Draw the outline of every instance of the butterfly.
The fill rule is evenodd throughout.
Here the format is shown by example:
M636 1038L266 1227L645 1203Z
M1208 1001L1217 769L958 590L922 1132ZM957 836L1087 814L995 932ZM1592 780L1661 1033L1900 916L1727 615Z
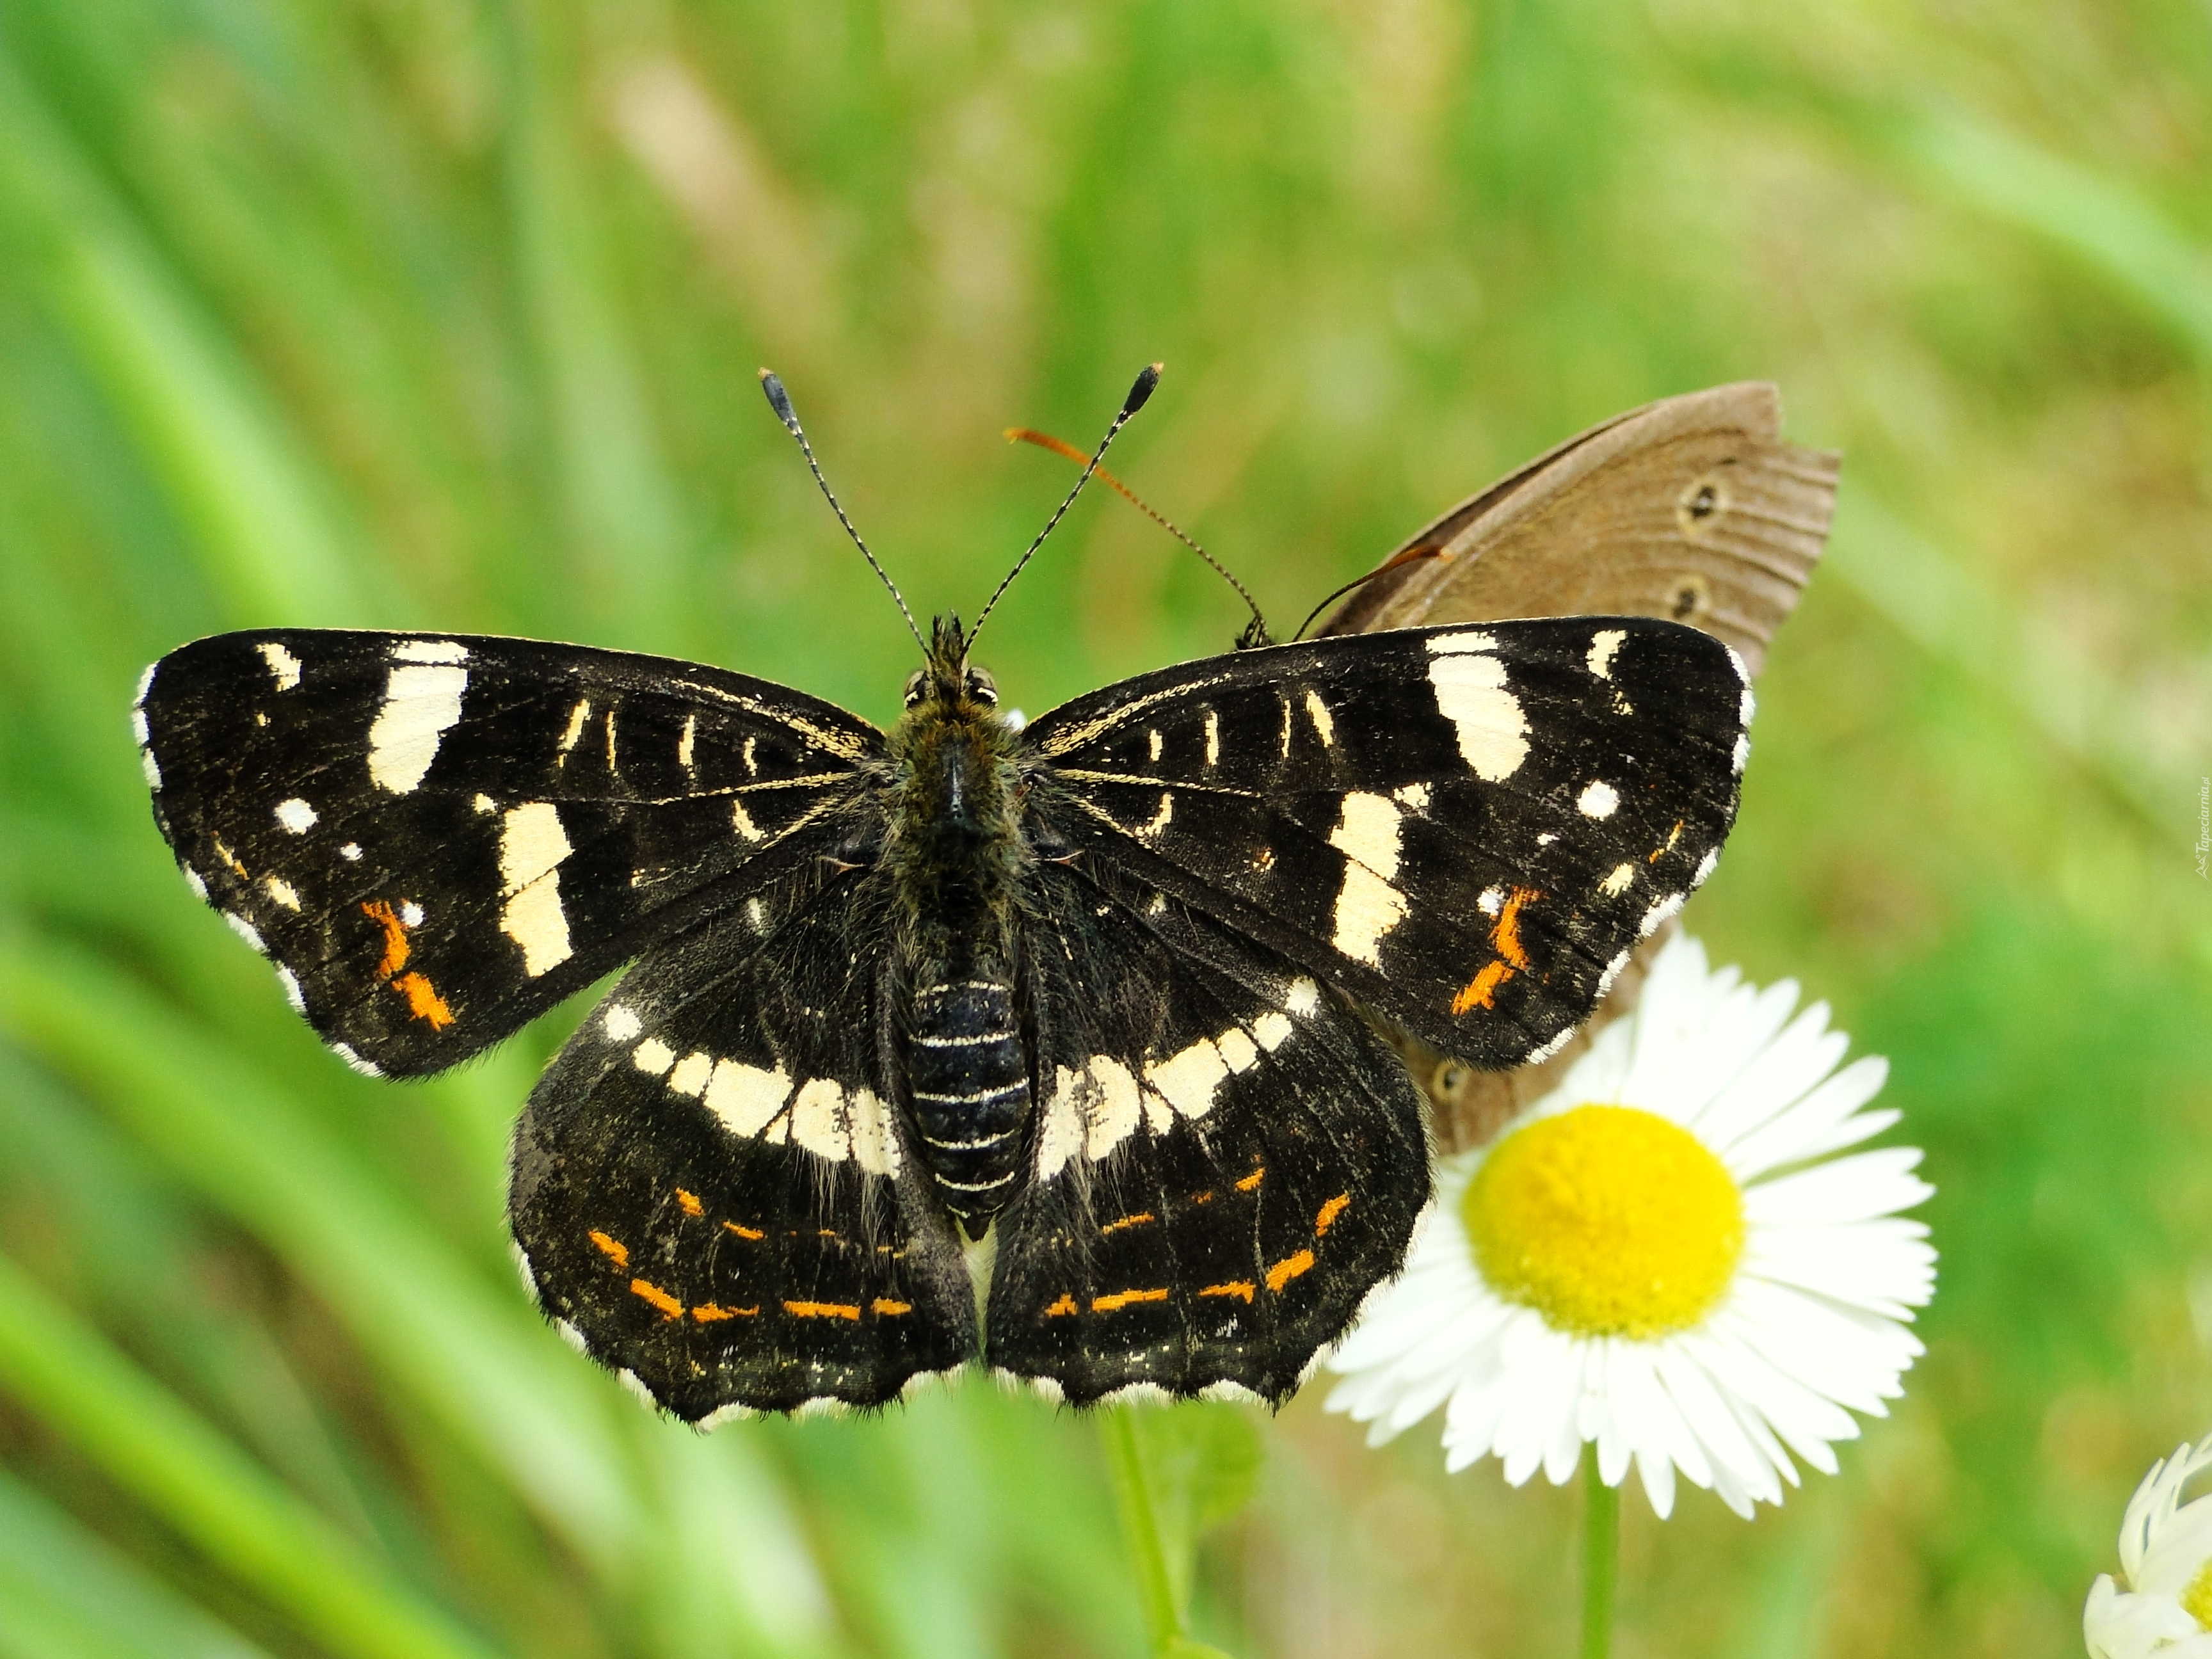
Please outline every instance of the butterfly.
M1319 625L1322 635L1445 623L1587 613L1625 613L1670 618L1712 634L1739 651L1755 678L1776 631L1794 609L1820 555L1833 516L1840 456L1782 441L1780 393L1771 382L1740 382L1667 398L1616 416L1574 436L1456 505L1399 544ZM1662 927L1640 945L1603 1004L1557 1056L1511 1070L1477 1070L1401 1029L1385 1029L1430 1099L1439 1146L1454 1151L1484 1143L1507 1118L1556 1087L1598 1029L1635 1006L1644 970L1672 930Z
M584 1350L684 1420L885 1401L974 1360L1077 1405L1134 1394L1285 1400L1402 1259L1430 1189L1425 1101L1383 1030L1494 1069L1558 1052L1646 939L1712 870L1735 814L1753 705L1744 660L1724 642L1674 622L1617 615L1410 629L1247 648L1139 675L1017 725L955 617L937 619L889 732L799 691L705 665L533 641L454 634L264 629L198 640L149 669L135 714L156 821L193 888L274 965L289 1000L343 1059L378 1076L425 1076L459 1064L626 963L635 964L580 1025L532 1091L514 1136L508 1213L526 1273L544 1311ZM1107 441L1150 392L1140 376Z

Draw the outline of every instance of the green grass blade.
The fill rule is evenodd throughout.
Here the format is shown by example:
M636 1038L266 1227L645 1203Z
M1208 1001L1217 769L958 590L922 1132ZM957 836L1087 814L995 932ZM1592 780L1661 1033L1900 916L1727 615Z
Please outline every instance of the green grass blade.
M42 1497L0 1469L0 1659L266 1659L265 1650L225 1626Z
M488 1659L490 1650L441 1612L390 1579L323 1516L303 1504L170 1393L56 1302L9 1261L0 1256L0 1385L215 1560L295 1620L331 1652L352 1659Z

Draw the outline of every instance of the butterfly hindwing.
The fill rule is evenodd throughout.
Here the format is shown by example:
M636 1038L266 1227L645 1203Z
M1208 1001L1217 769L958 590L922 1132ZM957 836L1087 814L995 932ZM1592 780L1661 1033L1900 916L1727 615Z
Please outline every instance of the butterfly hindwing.
M194 887L277 967L289 994L325 1038L357 1064L403 1076L456 1064L696 916L732 905L834 839L836 810L857 787L856 768L881 750L881 733L817 699L702 665L506 638L288 630L227 634L180 647L149 671L137 715L157 820Z
M1488 1067L1517 1065L1561 1040L1587 1015L1627 952L1709 873L1735 813L1750 700L1737 659L1718 641L1673 623L1630 617L1580 617L1365 635L1246 652L1154 672L1079 699L1036 720L1027 737L1066 801L1069 841L1214 915L1448 1052Z
M1354 1012L1295 964L1100 860L1041 870L1028 969L1039 1103L1027 1188L1000 1219L987 1324L988 1363L1081 1404L1133 1387L1187 1395L1228 1388L1279 1402L1294 1389L1314 1355L1343 1332L1374 1283L1395 1272L1429 1188L1419 1099L1401 1066Z
M900 1100L881 951L855 949L889 926L881 879L849 872L836 878L796 878L758 902L757 918L720 918L651 951L580 1029L534 1091L517 1133L509 1215L542 1305L605 1364L635 1376L661 1407L695 1422L731 1407L787 1411L822 1399L867 1407L895 1398L910 1378L964 1364L975 1347L974 1296L950 1222L921 1176Z

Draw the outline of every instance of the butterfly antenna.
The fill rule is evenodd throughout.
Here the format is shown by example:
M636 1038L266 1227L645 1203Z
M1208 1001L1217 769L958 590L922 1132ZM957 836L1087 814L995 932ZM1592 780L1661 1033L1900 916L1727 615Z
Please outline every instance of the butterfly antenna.
M1304 637L1307 630L1328 606L1339 599L1402 566L1430 558L1448 557L1444 547L1433 544L1424 543L1406 550L1372 570L1332 592L1316 605L1293 636L1294 641Z
M969 631L968 639L971 644L1003 593L1057 526L1100 465L1106 451L1124 425L1142 408L1157 386L1164 365L1155 362L1143 368L1094 453L1089 458L1078 481L1044 526L998 586Z
M900 591L860 536L829 486L780 377L764 367L757 372L766 396L775 413L797 441L819 489L848 534L895 600L913 635L927 656L928 647Z
M1231 586L1250 609L1252 619L1238 639L1240 648L1273 643L1264 617L1252 594L1231 571L1209 554L1196 541L1134 493L1127 484L1102 465L1096 469L1097 477L1118 493L1191 550ZM1025 428L1009 428L1004 433L1008 441L1027 442L1052 451L1081 465L1087 458L1075 447L1050 434Z

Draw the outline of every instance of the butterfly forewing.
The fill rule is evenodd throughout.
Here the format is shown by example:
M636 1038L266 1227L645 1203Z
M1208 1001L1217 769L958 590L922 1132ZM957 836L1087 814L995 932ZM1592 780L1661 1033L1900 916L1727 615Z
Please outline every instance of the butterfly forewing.
M225 635L180 648L150 670L137 714L156 815L190 880L278 969L289 994L325 1038L358 1064L398 1074L428 1073L461 1060L696 916L733 904L835 839L834 808L857 787L856 766L881 750L881 734L827 703L701 665L514 639L297 630Z
M1243 653L1144 676L1071 703L1036 722L1029 735L1066 801L1067 837L1206 911L1449 1052L1492 1067L1519 1064L1585 1018L1626 951L1705 878L1733 818L1749 706L1741 666L1724 646L1692 630L1644 619L1601 617L1519 623L1489 629L1414 630Z
M974 1350L974 1295L949 1221L919 1171L895 1052L884 953L853 946L886 937L890 921L883 879L848 868L836 875L803 874L649 953L578 1030L532 1094L516 1138L509 1215L542 1304L605 1364L635 1376L660 1405L693 1422L729 1407L787 1411L818 1399L872 1406L894 1398L914 1376L957 1367Z
M1419 1100L1402 1067L1355 1013L1297 964L1106 862L1079 860L1041 872L1028 980L1034 1018L1039 1108L1029 1186L1003 1217L989 1302L988 1362L1080 1404L1133 1387L1184 1395L1230 1389L1278 1401L1292 1391L1315 1353L1340 1334L1374 1283L1395 1270L1428 1188Z

